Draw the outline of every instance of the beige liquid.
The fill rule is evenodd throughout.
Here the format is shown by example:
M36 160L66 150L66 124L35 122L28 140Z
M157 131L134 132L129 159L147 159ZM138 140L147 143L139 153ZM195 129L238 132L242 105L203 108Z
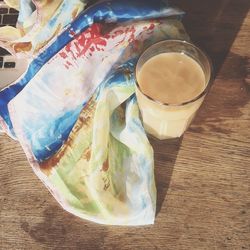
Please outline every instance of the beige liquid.
M194 101L192 101L193 99L201 94L206 86L205 75L200 65L195 60L184 54L180 53L163 53L149 59L141 68L137 74L137 78L141 91L136 86L136 93L138 102L142 115L144 127L148 133L160 139L164 139L180 137L185 131L187 129L204 99L204 96ZM191 101L190 103L183 105L163 105L152 100L154 100L167 104L181 104L185 102ZM153 99L146 98L145 94Z
M194 60L190 57L184 54L178 53L163 53L149 59L142 67L138 75L138 81L141 89L143 93L152 98L163 103L172 104L180 104L191 100L196 97L204 90L205 86L205 77L202 69L200 65Z

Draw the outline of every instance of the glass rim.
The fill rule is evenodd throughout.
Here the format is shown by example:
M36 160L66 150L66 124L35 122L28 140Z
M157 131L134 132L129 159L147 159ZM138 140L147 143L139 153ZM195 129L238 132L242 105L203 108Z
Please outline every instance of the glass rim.
M213 77L214 72L213 65L210 58L204 51L194 44L185 40L169 39L158 42L156 43L155 43L142 52L137 61L135 69L135 80L136 86L141 93L147 98L152 101L163 106L174 107L179 107L187 105L196 101L200 99L205 96L208 92L212 84L214 76ZM139 62L142 57L153 47L161 44L162 43L171 43L169 42L174 42L182 44L185 44L192 47L198 51L207 61L210 69L210 74L209 79L206 83L206 87L204 89L199 95L195 97L190 100L180 103L175 104L165 103L155 99L151 97L144 93L143 92L140 87L137 79L138 65ZM189 56L188 54L185 55Z

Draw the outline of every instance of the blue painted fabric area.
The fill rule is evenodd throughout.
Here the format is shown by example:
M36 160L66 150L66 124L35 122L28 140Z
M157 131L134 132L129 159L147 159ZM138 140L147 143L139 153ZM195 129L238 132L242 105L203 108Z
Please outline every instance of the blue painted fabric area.
M73 111L69 111L64 114L56 120L51 123L50 124L49 120L45 127L41 128L37 128L38 133L34 133L35 129L34 126L30 134L27 130L26 135L30 141L34 156L35 156L38 162L42 162L59 150L62 145L67 139L78 117L82 107L80 107Z
M135 81L134 74L134 69L136 61L136 58L134 58L120 65L118 68L114 67L113 67L111 71L109 72L108 77L100 86L103 88L111 87L115 85L118 86L119 84L123 85L126 84L126 86L134 85Z
M162 18L167 17L170 15L183 15L184 12L176 8L170 8L167 1L157 0L152 1L152 0L136 1L128 0L118 0L116 1L105 1L97 4L87 10L84 14L89 17L95 22L105 22L109 23L114 22L123 22L135 20L146 20L154 18Z
M26 132L27 139L31 141L32 150L38 162L41 162L52 156L63 144L68 137L74 125L77 120L82 109L86 104L86 100L78 109L65 113L63 116L59 117L51 123L48 121L51 119L47 118L48 122L45 127L41 128L35 128L36 123L31 125L32 128L31 133ZM122 65L116 70L114 69L107 79L101 83L95 92L96 100L98 100L99 95L103 89L111 88L114 86L134 86L134 67L135 59L133 59L128 61ZM32 132L37 130L39 133Z

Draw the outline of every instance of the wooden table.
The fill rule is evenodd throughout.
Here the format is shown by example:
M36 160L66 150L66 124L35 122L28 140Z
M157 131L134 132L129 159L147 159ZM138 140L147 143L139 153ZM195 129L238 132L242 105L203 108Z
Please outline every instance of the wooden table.
M61 208L43 185L33 173L19 144L4 135L0 137L0 249L127 249L250 249L250 104L250 27L249 0L216 0L205 1L195 0L183 1L179 0L174 2L188 12L184 22L193 40L211 55L216 71L216 79L211 91L192 126L182 139L159 142L152 141L155 152L155 168L158 191L158 210L155 225L151 226L135 228L102 226L79 219L61 209Z

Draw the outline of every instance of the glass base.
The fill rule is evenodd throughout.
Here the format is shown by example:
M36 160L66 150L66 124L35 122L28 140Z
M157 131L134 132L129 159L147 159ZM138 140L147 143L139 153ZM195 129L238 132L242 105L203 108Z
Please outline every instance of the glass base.
M154 135L151 134L146 131L145 131L148 138L149 139L162 141L169 140L175 140L183 137L183 135L182 135L178 137L173 137L159 138Z

